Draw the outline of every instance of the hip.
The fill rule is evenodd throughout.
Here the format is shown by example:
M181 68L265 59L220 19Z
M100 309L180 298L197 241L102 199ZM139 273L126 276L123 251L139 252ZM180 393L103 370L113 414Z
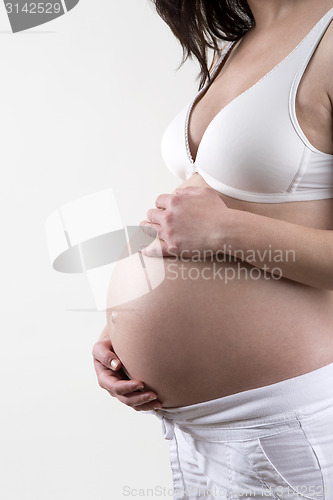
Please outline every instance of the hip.
M170 455L175 493L174 499L221 498L235 498L250 497L256 499L267 497L286 500L301 498L313 500L333 500L333 362L315 370L269 385L197 404L160 410L155 414L161 419L164 438L170 439Z

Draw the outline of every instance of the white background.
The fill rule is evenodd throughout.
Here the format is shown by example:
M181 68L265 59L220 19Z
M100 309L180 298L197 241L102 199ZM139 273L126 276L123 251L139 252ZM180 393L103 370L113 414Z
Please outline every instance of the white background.
M197 90L198 66L190 61L177 72L182 53L181 46L147 0L82 1L68 14L42 26L13 35L2 3L0 15L1 73L0 85L1 169L0 197L1 207L1 324L0 366L1 382L0 443L0 498L4 500L117 500L123 498L123 488L172 487L167 441L162 438L160 421L153 415L140 414L116 401L98 386L92 362L91 349L104 324L104 313L70 311L79 308L94 308L94 301L85 276L60 274L53 270L49 259L44 231L45 220L50 213L67 202L108 187L113 188L125 223L138 223L153 204L158 194L171 191L181 181L172 177L163 164L160 149L162 133L173 117Z

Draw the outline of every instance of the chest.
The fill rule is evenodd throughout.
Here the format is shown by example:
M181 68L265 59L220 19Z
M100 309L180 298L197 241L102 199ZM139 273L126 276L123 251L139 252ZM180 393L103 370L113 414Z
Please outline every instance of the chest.
M209 186L227 196L246 201L265 203L333 198L333 172L332 107L328 90L333 72L332 37L326 39L327 27L331 28L332 8L301 41L289 40L289 47L282 46L277 51L270 40L270 45L251 45L247 42L246 49L235 51L235 42L226 45L212 73L211 81L180 111L163 134L161 145L161 150L164 161L173 174L185 180L197 171Z
M273 66L273 73L281 68L277 67L283 59L283 48L268 59L263 47L263 53L252 53L248 51L241 53L231 51L231 55L227 59L219 73L205 92L195 100L189 119L188 128L188 140L192 158L196 157L199 146L207 128L218 114L245 94L249 96L257 85L261 85L266 77L270 77L270 70ZM332 107L328 92L329 84L327 76L327 38L324 43L319 43L303 74L294 97L296 118L301 129L311 144L319 150L329 154L333 154L333 132ZM271 90L274 100L274 85ZM273 107L271 119L274 120ZM260 101L258 101L258 109L260 106ZM333 31L331 25L329 30Z

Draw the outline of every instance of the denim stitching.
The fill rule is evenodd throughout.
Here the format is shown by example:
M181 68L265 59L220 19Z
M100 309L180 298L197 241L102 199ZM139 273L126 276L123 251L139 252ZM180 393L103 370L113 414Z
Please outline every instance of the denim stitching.
M228 489L227 496L230 500L231 496L231 490L232 486L231 481L231 461L230 456L231 452L230 447L226 444L225 446L227 450L227 458L228 476Z
M229 439L224 441L218 438L214 439L206 436L193 436L191 433L191 429L187 429L186 431L182 429L182 433L183 432L200 441L206 441L207 443L207 439L211 442L217 443L221 442L222 443L229 441L230 442L241 442L253 441L253 439L259 439L251 437L246 439L230 439L229 435ZM295 429L299 427L299 420L296 425L291 428L286 429L272 433L270 433L260 436L260 438L269 437L277 435L284 433L290 432ZM295 422L296 424L296 419Z
M331 407L324 410L323 410L316 415L314 415L311 419L311 414L307 414L306 415L305 410L300 410L298 415L296 415L297 420L299 421L301 426L302 426L302 421L307 424L313 422L330 415L333 413L333 408ZM302 420L299 419L301 418Z
M283 482L289 487L290 487L293 492L300 498L304 498L310 500L317 500L314 498L298 492L284 477L276 468L267 455L265 451L262 446L259 437L259 445L262 452L265 458L270 465L276 472Z
M322 480L323 492L323 499L321 500L325 500L326 496L325 489L325 482L324 480L322 468L320 464L319 459L312 445L307 436L300 420L298 418L300 425L300 427L307 441L313 452L313 453L316 458L321 475ZM311 498L309 497L308 497L306 498ZM330 414L329 412L328 415Z
M281 498L275 494L267 484L263 478L259 475L257 470L256 470L255 466L252 461L247 450L246 446L242 443L245 453L246 456L250 466L256 477L259 481L270 493L275 499L276 500L281 500Z
M267 423L267 416L254 419L252 419L253 423L250 425L239 425L229 424L215 425L213 424L208 426L204 424L197 424L197 428L213 428L230 430L235 429L245 429L259 426L263 426L275 424L285 423L287 424L295 420L297 413L294 411L284 415L279 415L275 417L271 416L269 421ZM184 419L180 417L178 417L177 422L181 424L182 423L190 427L193 422L190 420ZM204 413L199 412L195 417L192 417L192 420L195 419L208 416ZM281 420L276 420L279 418Z

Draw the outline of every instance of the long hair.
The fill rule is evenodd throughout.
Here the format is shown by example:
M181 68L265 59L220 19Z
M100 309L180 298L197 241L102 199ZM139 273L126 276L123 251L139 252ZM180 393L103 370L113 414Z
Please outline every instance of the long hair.
M198 61L200 66L200 72L198 76L200 78L199 91L207 80L210 81L207 56L209 49L214 49L213 58L220 50L219 41L234 41L240 39L255 23L254 17L246 0L150 0L155 5L157 14L164 20L181 44L183 51L182 60L177 70L184 64L187 59L195 57Z

